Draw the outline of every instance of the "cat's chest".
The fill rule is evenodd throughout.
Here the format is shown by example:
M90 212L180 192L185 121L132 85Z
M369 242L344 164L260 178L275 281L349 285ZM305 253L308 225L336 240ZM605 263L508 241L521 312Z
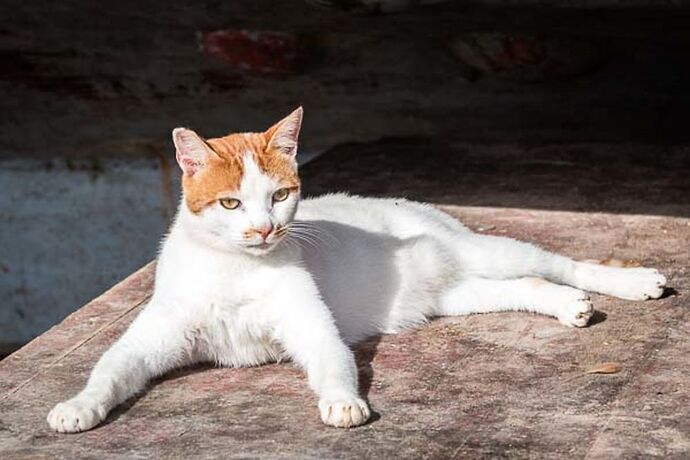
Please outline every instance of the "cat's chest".
M202 308L212 307L217 312L226 314L236 314L239 306L245 305L256 301L263 293L260 276L257 276L256 270L243 269L229 264L224 264L212 259L200 259L183 262L173 263L166 261L166 265L161 269L162 273L157 278L156 290L163 294L182 299L186 302Z
M280 360L283 354L282 349L273 337L273 322L260 301L248 298L235 300L229 303L227 298L217 303L208 305L207 309L202 344L210 359L225 366L236 367L252 366L274 361Z
M255 365L279 359L282 353L280 347L273 339L274 318L272 318L269 298L271 282L275 277L275 270L257 263L251 263L235 260L218 254L190 251L178 252L162 260L155 290L160 292L161 296L174 299L182 314L194 316L194 323L198 324L197 347L203 358L228 366L238 367ZM176 257L184 253L185 257Z

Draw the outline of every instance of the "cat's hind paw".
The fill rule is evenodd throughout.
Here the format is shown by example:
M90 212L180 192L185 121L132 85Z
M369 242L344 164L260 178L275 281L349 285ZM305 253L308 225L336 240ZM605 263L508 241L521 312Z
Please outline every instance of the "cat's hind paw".
M332 399L324 398L319 401L319 408L322 420L325 424L337 427L344 427L342 428L352 427L364 424L370 418L370 411L366 402L358 397L342 397Z
M662 296L666 282L666 278L659 272L655 269L640 267L638 268L628 268L620 269L611 280L607 280L611 285L609 289L612 295L625 299L632 300L641 300L656 299Z
M92 428L102 421L106 415L105 408L90 399L77 397L67 401L59 403L51 410L47 417L48 424L55 430L62 433L74 433L88 430Z

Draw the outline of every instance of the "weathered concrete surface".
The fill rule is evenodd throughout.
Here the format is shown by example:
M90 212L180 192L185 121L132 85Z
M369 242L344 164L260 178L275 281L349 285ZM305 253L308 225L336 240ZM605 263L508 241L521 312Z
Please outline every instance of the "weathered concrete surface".
M52 405L78 391L98 356L116 339L145 301L152 285L152 266L144 269L0 363L0 455L4 458L88 458L155 457L178 458L435 458L500 457L539 458L687 458L690 453L690 423L688 419L690 354L687 292L690 288L690 223L685 181L688 163L666 156L663 164L673 164L678 177L663 176L663 170L650 168L666 179L657 184L654 174L634 174L647 168L624 150L610 150L628 163L632 176L614 176L612 186L595 186L599 167L606 178L612 157L604 164L593 164L582 145L575 150L593 172L580 175L562 171L562 165L534 162L534 151L491 148L456 151L454 156L410 142L393 141L372 145L355 145L331 152L303 169L311 192L328 188L434 198L448 211L478 231L515 236L577 258L618 257L661 268L674 291L659 301L632 302L594 296L598 314L591 328L569 329L546 317L518 313L496 314L437 320L419 330L372 340L358 349L362 388L377 414L369 425L347 431L322 426L303 374L288 363L249 369L194 368L179 371L156 382L146 393L113 413L102 427L77 435L52 434L44 420ZM623 372L612 375L585 375L590 366L609 361L620 363ZM464 183L494 163L493 175L481 176L482 195ZM607 212L583 212L600 201ZM583 209L565 211L574 197ZM464 172L461 166L474 163L485 167ZM668 197L657 215L657 197ZM373 166L366 176L354 165ZM521 177L518 189L507 177ZM525 208L518 208L517 196L524 196ZM466 200L480 200L483 195L493 206ZM445 159L442 168L436 162L436 153ZM583 196L571 191L574 186L581 187Z
M78 306L100 294L106 286L111 286L156 256L158 242L174 215L179 195L179 169L174 165L153 159L126 162L102 161L97 167L88 164L72 163L69 168L61 158L49 162L39 162L32 159L8 161L0 167L0 179L4 192L0 196L0 267L0 343L25 343L61 320Z

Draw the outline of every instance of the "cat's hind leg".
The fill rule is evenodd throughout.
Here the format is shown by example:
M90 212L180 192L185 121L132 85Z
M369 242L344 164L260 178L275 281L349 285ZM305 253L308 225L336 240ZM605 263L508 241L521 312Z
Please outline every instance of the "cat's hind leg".
M497 280L481 278L471 278L460 281L442 294L436 313L440 316L451 316L506 311L528 311L555 317L563 324L573 327L583 327L587 325L594 311L586 293L577 289L552 283L540 278L524 278L504 280Z
M506 279L524 277L537 277L544 278L559 284L564 284L585 290L631 300L657 299L663 294L666 278L655 269L641 267L629 268L612 267L577 261L545 250L531 244L503 237L473 234L459 238L457 243L458 257L465 277L480 277L496 279Z

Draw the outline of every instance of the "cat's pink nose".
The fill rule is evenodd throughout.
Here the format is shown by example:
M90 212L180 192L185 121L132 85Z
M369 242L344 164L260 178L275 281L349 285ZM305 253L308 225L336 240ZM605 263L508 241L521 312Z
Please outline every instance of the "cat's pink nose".
M257 228L255 231L261 235L263 240L265 241L272 231L274 227L270 224L267 225L261 228Z

